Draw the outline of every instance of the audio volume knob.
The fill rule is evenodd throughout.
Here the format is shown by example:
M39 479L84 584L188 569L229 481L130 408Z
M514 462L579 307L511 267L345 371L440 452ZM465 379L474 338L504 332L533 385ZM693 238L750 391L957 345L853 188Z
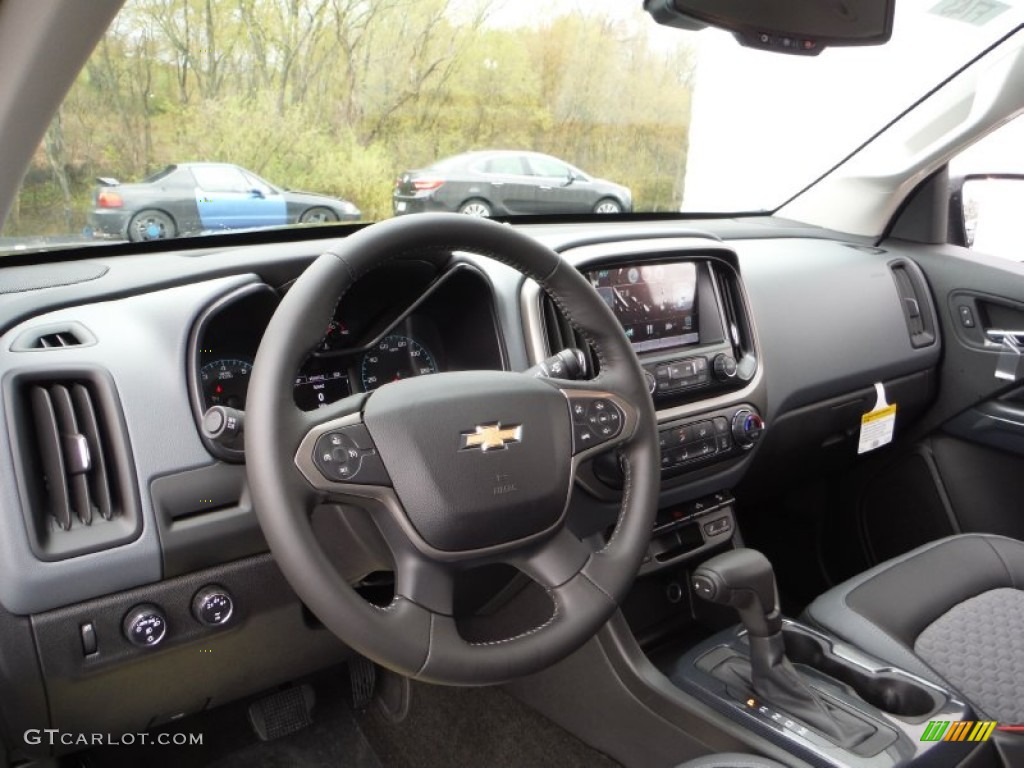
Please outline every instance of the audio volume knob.
M156 606L149 604L143 604L134 607L125 617L122 628L125 636L132 644L138 647L151 648L157 646L165 639L167 632L167 621L161 610Z
M233 615L234 605L231 595L222 587L215 585L210 585L200 590L193 599L192 606L192 612L197 621L206 626L212 627L221 626L227 623Z
M734 378L737 374L737 363L734 357L727 354L723 353L716 356L713 362L713 368L715 376L720 380L728 380Z
M760 438L764 429L764 423L760 416L751 410L744 408L736 412L732 420L731 431L736 444L743 449L747 449L753 446Z

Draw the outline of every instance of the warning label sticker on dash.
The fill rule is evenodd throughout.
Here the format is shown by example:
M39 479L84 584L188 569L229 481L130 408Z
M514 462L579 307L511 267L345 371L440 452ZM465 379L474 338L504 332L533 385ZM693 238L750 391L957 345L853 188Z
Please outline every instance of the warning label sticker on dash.
M860 437L858 447L858 455L888 445L893 439L897 407L895 403L874 410L862 416L861 423Z

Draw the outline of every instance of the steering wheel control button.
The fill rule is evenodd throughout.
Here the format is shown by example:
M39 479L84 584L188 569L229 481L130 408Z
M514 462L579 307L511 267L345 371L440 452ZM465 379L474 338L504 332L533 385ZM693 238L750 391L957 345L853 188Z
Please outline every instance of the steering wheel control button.
M574 452L579 452L599 443L590 427L585 424L576 424L574 427L574 433L573 437L574 443Z
M192 612L197 621L208 627L216 627L225 625L232 617L234 610L234 603L230 594L222 587L215 585L210 585L200 590L192 600Z
M334 430L319 437L314 446L313 462L326 479L338 482L351 482L363 484L384 485L389 484L389 477L366 428L361 425L353 425Z
M588 409L586 403L582 401L576 401L572 403L573 422L579 424L587 423Z
M612 440L621 433L624 421L623 413L610 398L588 398L579 397L570 399L570 409L573 415L574 439L574 454L593 446Z
M157 646L165 639L167 632L167 622L161 610L153 605L143 604L135 607L126 615L122 627L125 637L135 646L145 648L152 648Z

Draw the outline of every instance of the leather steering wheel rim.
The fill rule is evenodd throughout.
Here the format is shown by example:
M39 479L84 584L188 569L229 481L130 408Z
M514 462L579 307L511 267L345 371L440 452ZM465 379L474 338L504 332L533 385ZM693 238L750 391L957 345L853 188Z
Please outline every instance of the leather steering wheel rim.
M496 683L535 672L565 657L599 631L630 587L648 543L656 509L660 477L655 414L640 365L617 319L582 275L555 252L509 226L455 214L421 214L378 223L341 240L312 263L283 298L264 335L252 370L247 399L245 442L248 480L257 516L276 561L298 595L335 635L359 653L406 676L438 683L472 685ZM411 258L430 250L467 251L500 261L539 283L593 347L601 368L594 380L578 382L543 380L508 372L439 373L395 383L309 413L297 410L291 393L296 371L319 342L345 292L363 275L389 261ZM458 633L445 592L454 569L488 561L512 563L547 588L555 609L547 623L514 637L483 643L466 642ZM611 409L621 430L600 449L621 449L625 480L618 522L606 545L596 553L565 529L565 509L578 464L597 450L577 446L572 407ZM392 549L396 565L396 598L382 608L365 601L340 575L318 543L310 518L312 507L329 500L354 501L367 510ZM554 478L523 479L523 496L537 495L536 504L509 499L513 515L497 500L481 512L459 500L484 498L472 483L445 491L448 465L459 464L462 478L508 466L520 470L533 454L548 456ZM354 435L366 466L372 461L388 479L381 485L362 485L317 474L312 446ZM515 416L523 444L496 451L459 450L459 435L466 435L463 413L486 416L520 405ZM431 405L410 410L410 399ZM436 510L427 517L420 506Z

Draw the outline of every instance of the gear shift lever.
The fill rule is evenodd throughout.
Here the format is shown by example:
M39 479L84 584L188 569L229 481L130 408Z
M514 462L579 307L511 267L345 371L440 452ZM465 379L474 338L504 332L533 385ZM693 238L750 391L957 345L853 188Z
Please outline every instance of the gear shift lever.
M774 573L771 564L763 554L753 549L738 549L713 558L696 570L693 579L694 588L699 596L711 602L728 605L736 609L749 635L753 637L768 637L780 632L782 624Z
M711 602L730 606L736 609L747 632L750 650L750 670L745 670L745 664L733 664L727 673L749 686L766 701L817 729L841 746L848 747L858 744L870 736L873 728L844 711L826 703L816 692L807 685L785 655L781 616L774 574L771 564L764 555L755 550L742 548L727 552L710 559L695 570L693 577L693 588L699 596Z

